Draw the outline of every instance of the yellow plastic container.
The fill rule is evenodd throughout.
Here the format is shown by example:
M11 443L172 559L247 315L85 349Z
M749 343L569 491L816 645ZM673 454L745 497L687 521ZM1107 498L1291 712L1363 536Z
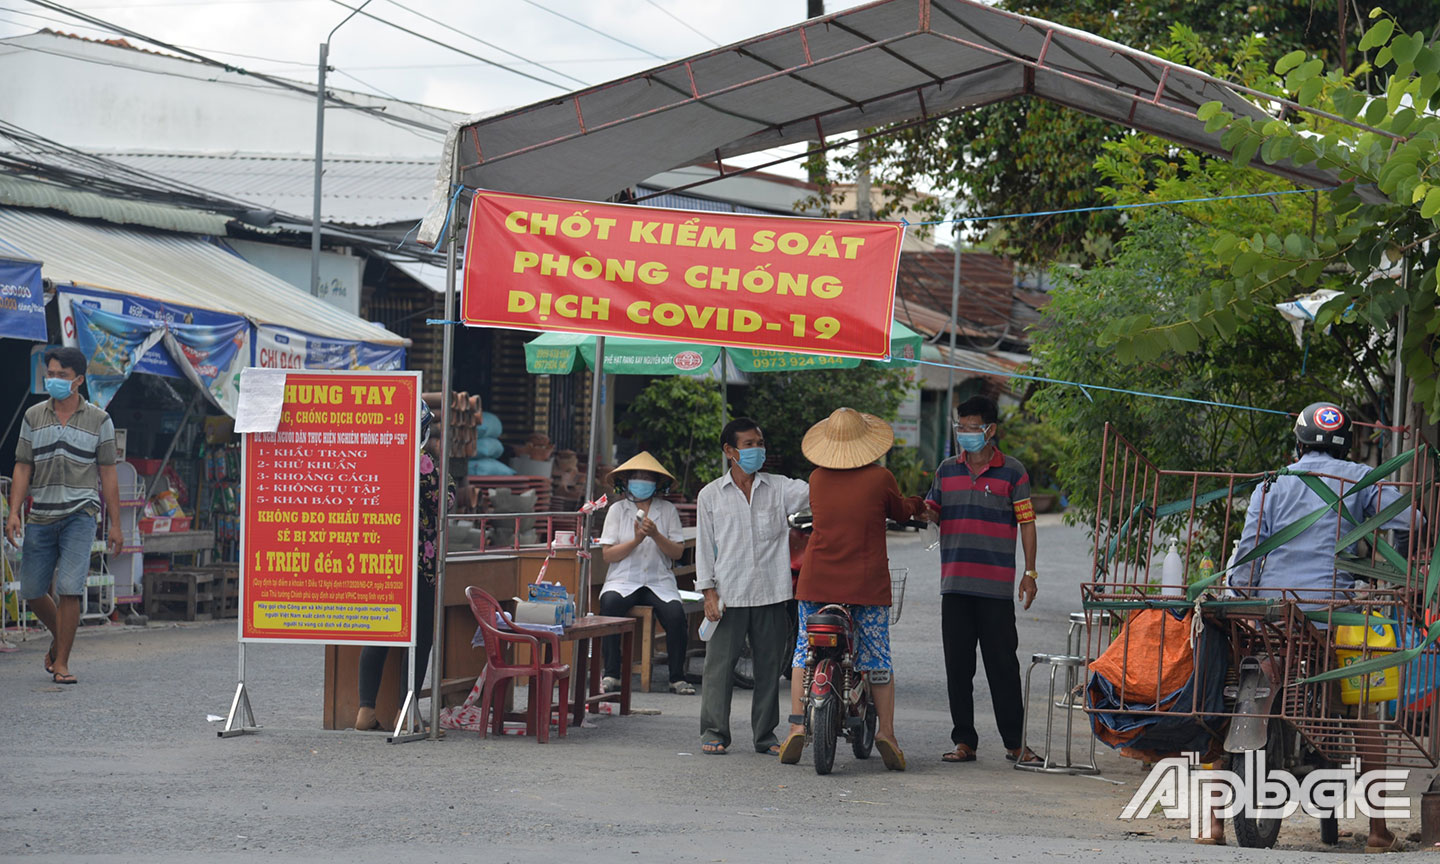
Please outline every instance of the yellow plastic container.
M1335 642L1337 659L1342 666L1349 666L1364 659L1368 649L1371 657L1384 656L1383 652L1398 650L1395 630L1391 625L1377 624L1369 626L1343 625L1335 627ZM1400 691L1400 667L1394 666L1370 673L1367 691L1364 676L1354 676L1341 679L1341 700L1344 704L1379 703L1397 699Z

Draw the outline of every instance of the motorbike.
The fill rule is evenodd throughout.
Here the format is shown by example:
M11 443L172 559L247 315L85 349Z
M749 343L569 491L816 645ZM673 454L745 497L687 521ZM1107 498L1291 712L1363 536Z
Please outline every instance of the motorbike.
M807 739L813 744L814 766L817 774L826 775L832 771L838 741L842 738L849 741L856 759L870 758L874 745L878 715L869 686L869 674L853 670L855 638L855 626L849 609L842 605L829 604L806 618L807 647L804 671L804 687L805 697L803 719Z
M890 674L859 672L853 668L857 643L855 624L850 610L843 604L827 604L806 618L806 646L803 686L805 697L802 715L790 717L790 722L804 725L807 740L813 745L814 764L817 775L831 774L838 743L842 739L849 741L856 759L867 759L873 753L878 716L870 687L872 675ZM812 513L804 511L788 516L788 522L792 530L792 569L797 577L806 539L813 524ZM904 590L905 570L892 570L891 622L898 621ZM902 526L924 528L926 523L910 521Z

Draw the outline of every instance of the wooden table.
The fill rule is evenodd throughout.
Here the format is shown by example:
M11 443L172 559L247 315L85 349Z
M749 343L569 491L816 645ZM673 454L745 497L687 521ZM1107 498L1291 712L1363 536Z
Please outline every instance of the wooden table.
M619 701L621 715L630 715L632 686L630 674L621 675L621 691L617 694L606 694L599 692L603 670L603 652L595 651L592 657L590 650L590 641L612 635L621 636L621 669L629 671L632 661L636 619L625 617L585 616L559 636L561 642L574 641L575 649L572 655L576 661L572 666L574 685L572 700L572 721L577 728L582 724L588 705L606 701ZM582 662L589 657L588 669L582 668Z

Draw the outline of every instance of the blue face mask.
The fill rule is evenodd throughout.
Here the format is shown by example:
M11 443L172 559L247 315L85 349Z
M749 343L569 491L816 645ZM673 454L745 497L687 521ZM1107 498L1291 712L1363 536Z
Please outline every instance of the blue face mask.
M656 485L655 481L639 479L631 479L627 481L626 488L630 495L637 501L642 501L650 499L654 494L656 490Z
M44 379L46 392L53 398L57 400L63 400L67 398L71 395L74 382L71 380L53 377L47 377Z
M766 458L766 449L762 447L738 449L739 456L737 463L744 473L754 475L763 465Z
M986 435L984 431L973 433L956 433L956 439L958 444L965 452L972 453L977 453L984 449L987 443Z

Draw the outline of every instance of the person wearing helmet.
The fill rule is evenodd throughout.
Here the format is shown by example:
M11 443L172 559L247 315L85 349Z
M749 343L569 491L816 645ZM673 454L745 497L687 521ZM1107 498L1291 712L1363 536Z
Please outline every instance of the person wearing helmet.
M1269 554L1229 573L1230 587L1260 596L1278 597L1288 589L1307 611L1345 600L1355 581L1353 575L1336 569L1334 543L1340 535L1340 513L1330 513ZM1316 476L1338 495L1343 495L1371 470L1371 466L1346 459L1354 441L1354 429L1348 413L1335 403L1319 402L1307 406L1298 416L1294 428L1298 458L1288 470ZM1253 490L1239 542L1237 559L1279 531L1327 504L1297 476L1289 472ZM1345 499L1348 512L1361 522L1395 500L1396 489L1373 485ZM1384 525L1383 529L1408 529L1412 517L1408 507Z
M417 440L421 454L418 461L420 503L417 521L417 591L415 613L414 679L417 690L423 683L433 643L439 513L442 476L446 493L453 505L455 489L454 480L439 465L439 436L431 436L435 417L429 406L421 401ZM355 724L357 731L393 726L392 718L377 718L375 707L387 654L392 649L384 646L366 646L361 651L359 662L359 704Z
M1258 486L1251 495L1236 557L1242 557L1280 530L1327 505L1296 473L1317 477L1337 495L1345 495L1372 467L1346 459L1354 442L1353 424L1347 412L1335 403L1319 402L1304 407L1294 425L1298 459L1275 482ZM1263 557L1229 572L1229 585L1242 594L1275 597L1292 596L1303 610L1319 609L1347 602L1356 577L1335 567L1335 540L1343 533L1338 512L1329 513ZM1345 498L1345 508L1358 524L1393 502L1398 490L1373 485ZM1371 818L1366 852L1394 851L1397 840L1382 818ZM1412 511L1408 507L1384 524L1381 529L1409 529ZM1224 844L1223 823L1211 813L1211 842ZM1383 761L1361 761L1366 772L1385 767Z
M677 507L661 495L675 478L646 450L611 471L610 478L621 498L609 506L599 542L607 570L599 601L599 613L604 616L622 616L634 606L650 606L666 635L670 692L694 696L695 688L684 678L689 626L672 568L683 552L683 530ZM630 669L621 670L620 636L609 636L603 640L604 673L601 690L613 693L621 688L620 674L630 675Z

